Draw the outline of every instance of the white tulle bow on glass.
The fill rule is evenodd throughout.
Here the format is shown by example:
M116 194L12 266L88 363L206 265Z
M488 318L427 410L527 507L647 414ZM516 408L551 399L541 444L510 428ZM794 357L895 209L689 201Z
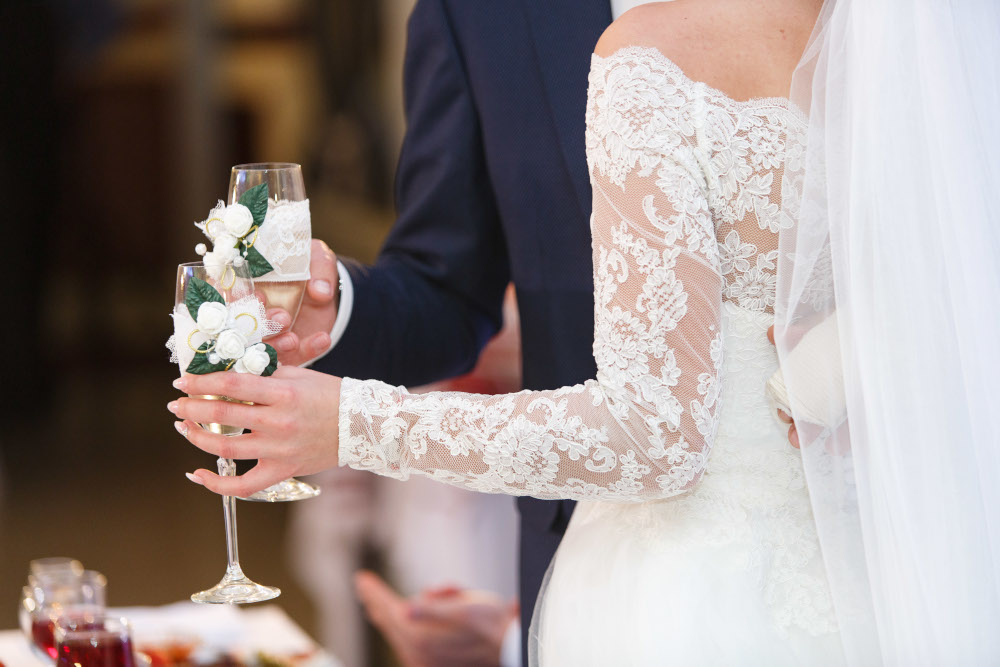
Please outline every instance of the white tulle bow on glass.
M263 338L274 335L281 330L280 325L266 318L265 307L256 296L251 293L230 304L205 304L201 307L212 305L220 307L223 313L219 325L206 329L203 322L204 314L200 313L199 322L193 318L184 304L177 305L171 314L174 324L174 333L166 343L171 352L171 362L177 362L182 372L187 369L201 345L216 339L215 349L208 353L210 363L228 361L227 365L240 372L249 372L245 365L240 364L244 355L262 345ZM228 352L219 346L225 346L227 339L223 336L228 332L235 332L229 338L241 345L230 345L234 351L239 348L238 352ZM255 367L251 362L250 369Z

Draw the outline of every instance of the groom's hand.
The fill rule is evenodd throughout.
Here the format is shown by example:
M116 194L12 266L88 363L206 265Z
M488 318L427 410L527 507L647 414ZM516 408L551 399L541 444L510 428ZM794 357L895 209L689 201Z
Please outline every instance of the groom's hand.
M330 334L337 316L339 280L336 255L323 241L313 238L311 250L310 280L297 318L291 331L285 331L268 340L276 349L281 364L298 366L325 353L330 348ZM268 310L268 316L286 327L291 320L288 313L280 309Z
M800 445L796 427L794 421L790 415L779 409L778 412L778 419L784 423L789 424L788 437L789 442L793 447L798 449ZM774 324L767 329L767 335L769 342L773 345L775 344L774 333Z
M355 576L357 593L369 617L390 644L404 667L427 667L492 666L499 665L503 640L508 627L518 616L518 605L507 602L493 594L450 587L425 591L410 598L403 598L374 573L363 571Z

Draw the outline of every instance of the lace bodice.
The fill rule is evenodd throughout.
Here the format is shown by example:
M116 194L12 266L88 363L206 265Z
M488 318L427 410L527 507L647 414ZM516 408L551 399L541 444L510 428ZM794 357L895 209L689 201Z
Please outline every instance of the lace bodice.
M723 304L760 315L770 313L774 303L777 231L790 223L779 210L781 173L785 163L798 157L784 154L787 134L802 126L785 100L736 101L690 78L655 49L632 47L605 58L594 55L589 83L586 142L593 192L592 234L595 295L594 353L598 369L597 378L573 387L496 396L444 393L416 395L380 382L343 379L340 410L340 463L403 479L415 472L480 491L559 498L637 501L673 496L691 488L702 477L718 428L723 352Z

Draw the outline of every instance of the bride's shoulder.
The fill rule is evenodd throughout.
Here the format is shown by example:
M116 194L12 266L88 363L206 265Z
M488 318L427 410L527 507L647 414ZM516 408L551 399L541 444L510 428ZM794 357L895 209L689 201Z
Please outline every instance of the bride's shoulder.
M600 38L594 50L598 56L607 57L626 47L651 47L659 50L668 56L682 57L686 51L696 45L707 46L704 39L711 37L704 24L706 5L725 5L727 0L675 0L671 2L656 2L639 5L625 12L607 28Z
M736 99L786 95L790 74L797 63L812 27L821 0L763 0L758 3L748 3L743 0L674 0L640 5L626 12L610 25L600 38L594 51L597 56L607 58L629 47L653 48L675 65L691 80L704 82Z

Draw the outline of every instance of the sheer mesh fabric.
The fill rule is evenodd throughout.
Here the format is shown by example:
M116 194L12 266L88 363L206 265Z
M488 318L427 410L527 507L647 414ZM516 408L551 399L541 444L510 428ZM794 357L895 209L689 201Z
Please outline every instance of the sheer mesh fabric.
M404 479L413 472L480 491L553 498L637 501L673 496L692 488L704 473L718 426L723 347L722 306L724 300L753 313L773 312L778 229L788 224L778 208L786 133L794 114L781 99L739 103L687 77L655 49L631 47L606 58L594 56L588 98L586 143L594 197L592 220L595 308L594 352L598 377L578 386L497 396L444 393L415 395L377 381L343 380L340 410L340 464Z

